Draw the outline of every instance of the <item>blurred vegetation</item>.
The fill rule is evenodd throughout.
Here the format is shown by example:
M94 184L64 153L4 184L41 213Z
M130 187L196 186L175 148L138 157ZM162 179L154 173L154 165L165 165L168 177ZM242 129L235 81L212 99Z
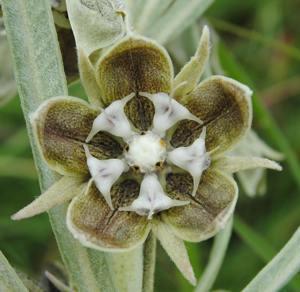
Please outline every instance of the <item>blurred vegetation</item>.
M229 52L251 80L258 100L273 117L283 136L278 136L271 123L264 124L265 114L257 111L255 115L254 128L271 146L282 151L279 142L289 146L296 156L291 155L289 163L283 162L284 171L280 173L268 172L268 189L265 196L254 198L246 197L241 188L234 224L234 231L225 260L214 287L239 292L258 272L286 242L300 223L300 175L297 171L300 153L300 51L299 0L256 0L248 1L228 0L215 2L205 15L206 19L219 35L227 53L220 55L224 57ZM37 278L41 277L41 273L49 263L59 257L48 219L46 214L19 222L12 222L9 217L39 194L39 189L18 97L14 99L0 109L0 183L1 187L0 206L0 248L10 261L16 268ZM188 285L160 248L157 256L156 291L192 291L192 287ZM211 240L198 244L188 244L192 262L198 278L205 267L212 241ZM282 291L300 291L299 275ZM84 92L78 84L70 88L70 95L84 96ZM238 80L240 71L235 68L231 68L235 76ZM228 60L220 60L228 65Z

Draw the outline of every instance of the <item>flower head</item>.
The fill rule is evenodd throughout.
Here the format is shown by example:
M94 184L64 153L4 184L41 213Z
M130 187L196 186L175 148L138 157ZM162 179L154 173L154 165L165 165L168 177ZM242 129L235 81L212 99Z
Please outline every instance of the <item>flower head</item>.
M209 52L209 31L205 28L195 57L173 78L173 65L166 51L154 41L132 34L125 36L115 44L100 52L100 57L95 61L85 55L84 51L78 48L81 79L89 96L91 104L75 97L55 97L42 104L32 117L32 121L39 146L45 160L51 168L64 176L61 180L30 205L17 213L13 218L20 219L37 214L59 203L72 199L67 211L67 224L74 237L86 246L102 250L121 251L131 249L143 243L152 229L164 247L190 281L194 281L192 272L186 268L187 255L177 254L167 246L171 243L182 251L184 247L182 240L198 242L214 235L224 226L234 210L237 199L238 190L231 173L241 168L263 166L278 169L278 164L269 161L241 158L227 157L226 153L243 137L251 125L252 113L250 97L252 92L245 85L224 76L213 76L199 83Z

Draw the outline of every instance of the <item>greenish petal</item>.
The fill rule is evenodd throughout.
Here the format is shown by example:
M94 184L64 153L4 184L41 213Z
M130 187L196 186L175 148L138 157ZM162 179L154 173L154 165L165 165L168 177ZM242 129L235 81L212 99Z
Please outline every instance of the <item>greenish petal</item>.
M233 211L237 200L238 190L235 182L231 177L213 169L208 169L203 175L195 197L191 197L193 186L193 182L191 176L185 173L170 173L166 178L166 184L167 192L171 198L182 200L190 200L190 204L179 208L174 208L162 213L162 220L169 224L174 233L181 239L189 241L198 242L209 238L216 234L219 230L223 228Z
M31 119L39 146L44 158L52 169L64 175L87 175L88 171L86 162L86 158L83 145L92 127L93 122L99 113L99 111L90 106L84 101L80 99L72 97L56 97L44 102L32 116ZM109 134L105 132L100 132L88 143L91 154L98 159L116 158L122 154L123 150L122 146Z
M83 245L101 250L114 252L115 251L125 251L136 247L144 242L150 230L149 222L146 217L137 215L133 212L118 211L119 207L128 206L138 195L139 189L139 185L135 180L127 179L114 185L111 191L112 201L115 208L112 211L92 182L85 193L73 199L69 207L67 217L67 224L74 237L78 239Z
M251 125L252 119L252 107L250 97L252 93L250 89L244 85L232 79L221 76L212 76L204 81L197 87L184 99L183 103L191 112L203 121L202 125L192 121L183 121L179 124L172 137L171 142L172 146L176 147L185 146L192 144L194 140L198 138L205 125L207 131L206 142L206 146L208 151L214 150L214 153L221 153L233 147L245 134Z

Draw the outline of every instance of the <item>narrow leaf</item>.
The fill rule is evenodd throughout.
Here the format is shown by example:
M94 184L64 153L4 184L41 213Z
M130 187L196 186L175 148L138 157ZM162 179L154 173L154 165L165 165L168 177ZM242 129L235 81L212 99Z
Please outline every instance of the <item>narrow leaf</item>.
M163 11L164 13L156 20L158 21L153 22L149 30L145 31L145 34L155 39L159 42L163 44L174 38L179 35L200 16L204 13L204 12L213 2L213 0L175 0L177 1L172 1L170 5Z
M1 251L0 252L0 290L3 291L11 291L26 292L28 291L14 270L10 265L5 257Z
M219 271L223 262L227 249L231 237L232 229L232 219L230 219L227 224L224 230L223 230L215 237L213 246L209 257L209 261L207 265L203 275L200 280L194 292L203 292L210 291L217 277Z
M298 272L300 271L300 229L299 227L291 238L281 250L256 276L242 291L245 292L250 292L254 291L261 292L269 292L278 291L287 284L292 277Z

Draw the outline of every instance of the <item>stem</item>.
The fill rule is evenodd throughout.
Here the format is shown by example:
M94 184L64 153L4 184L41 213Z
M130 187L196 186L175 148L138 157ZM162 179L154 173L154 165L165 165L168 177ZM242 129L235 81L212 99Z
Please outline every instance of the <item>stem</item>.
M155 271L156 251L156 239L153 233L151 232L148 237L144 245L144 261L143 282L143 287L142 291L145 292L150 292L154 291L154 275Z
M224 230L223 230L215 237L213 246L209 257L209 261L204 273L199 282L194 292L206 292L211 290L221 267L231 237L232 231L233 219L231 218L228 222Z
M34 158L40 181L41 189L45 190L54 183L58 176L57 174L51 171L43 160L37 148L29 118L31 112L34 112L43 101L53 96L62 96L67 95L67 87L60 53L49 0L2 0L2 6L6 30L12 54L17 84ZM102 253L85 249L79 242L75 240L66 227L65 217L67 205L63 205L49 211L49 215L52 227L65 265L69 273L72 286L77 291L110 291L114 291L104 255Z

